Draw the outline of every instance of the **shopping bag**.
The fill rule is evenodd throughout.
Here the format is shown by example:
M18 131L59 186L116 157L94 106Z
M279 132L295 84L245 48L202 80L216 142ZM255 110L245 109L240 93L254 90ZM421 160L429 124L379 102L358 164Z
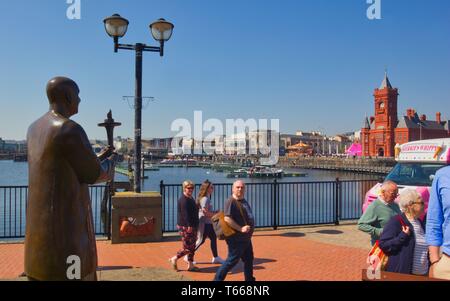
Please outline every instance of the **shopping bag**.
M379 246L379 241L377 240L370 251L368 255L367 262L369 264L372 266L373 270L385 270L388 260L388 256L385 254Z

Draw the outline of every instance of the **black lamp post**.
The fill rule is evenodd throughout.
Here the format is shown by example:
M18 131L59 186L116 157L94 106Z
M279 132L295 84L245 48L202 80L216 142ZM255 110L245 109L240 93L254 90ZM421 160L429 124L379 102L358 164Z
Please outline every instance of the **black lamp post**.
M134 156L135 160L134 179L134 192L141 193L141 131L142 101L142 57L143 51L158 52L163 56L164 50L164 43L170 39L173 31L174 25L161 18L149 25L152 36L155 40L160 42L160 47L148 46L137 42L135 45L125 44L119 44L118 40L125 35L129 24L128 20L122 17L118 13L111 16L104 19L104 22L106 33L114 39L114 53L119 49L134 50L136 55L135 80L135 139Z

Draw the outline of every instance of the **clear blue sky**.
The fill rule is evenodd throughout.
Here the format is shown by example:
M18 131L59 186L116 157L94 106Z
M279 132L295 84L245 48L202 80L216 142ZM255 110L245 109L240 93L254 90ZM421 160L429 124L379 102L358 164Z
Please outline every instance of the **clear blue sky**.
M80 86L82 100L79 114L74 117L85 129L90 138L105 139L105 132L96 125L105 118L108 109L112 109L115 119L124 123L115 133L125 137L133 137L134 113L122 99L123 95L134 95L134 51L113 52L113 40L105 33L102 20L113 13L119 13L130 21L128 33L120 42L156 44L148 30L149 23L162 16L175 24L174 34L165 47L165 55L162 59L155 53L144 53L143 95L157 98L143 112L143 138L171 136L170 125L175 118L193 119L193 110L202 110L204 119L249 118L280 118L281 133L293 133L297 130L321 130L328 134L357 130L362 126L365 114L373 114L373 89L381 84L386 66L392 84L399 89L399 113L411 107L433 119L436 111L441 111L444 119L450 119L450 0L382 0L382 20L369 20L366 16L367 0L163 0L81 0L81 20L67 20L67 0L0 0L2 35L0 45L0 137L8 139L24 139L30 123L47 111L48 107L45 91L46 82L55 75L72 77Z

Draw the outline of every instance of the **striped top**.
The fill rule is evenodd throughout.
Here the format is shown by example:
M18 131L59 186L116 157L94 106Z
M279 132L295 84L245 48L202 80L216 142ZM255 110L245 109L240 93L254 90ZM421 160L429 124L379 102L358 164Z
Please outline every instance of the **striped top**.
M408 221L413 225L415 237L415 245L413 259L413 264L412 273L416 275L424 275L428 273L429 264L428 261L428 246L425 240L425 233L420 223L417 219L412 220Z

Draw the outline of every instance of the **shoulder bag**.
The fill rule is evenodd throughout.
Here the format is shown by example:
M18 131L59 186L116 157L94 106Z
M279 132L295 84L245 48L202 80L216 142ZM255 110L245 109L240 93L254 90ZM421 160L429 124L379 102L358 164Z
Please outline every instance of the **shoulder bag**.
M372 265L374 270L378 270L379 269L383 271L385 270L388 262L388 257L379 246L379 240L377 240L374 245L370 251L368 255L367 263L371 265ZM400 215L397 215L397 218L402 226L407 226Z
M238 232L230 226L225 220L225 216L223 211L219 211L219 212L212 216L211 219L212 224L217 237L219 240L223 240L232 236L236 234ZM237 201L233 200L239 208L241 214L245 222L247 223L245 216L243 213L242 206Z

